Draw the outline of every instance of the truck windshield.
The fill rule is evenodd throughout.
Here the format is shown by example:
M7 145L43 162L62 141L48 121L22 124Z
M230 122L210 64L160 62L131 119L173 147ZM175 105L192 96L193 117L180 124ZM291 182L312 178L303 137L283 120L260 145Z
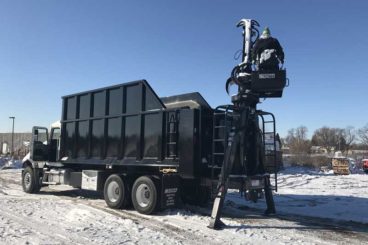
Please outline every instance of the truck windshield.
M39 130L38 136L36 141L43 142L41 143L47 144L47 132L42 130Z
M50 139L59 140L60 138L60 128L53 128L53 132L51 137L53 137Z

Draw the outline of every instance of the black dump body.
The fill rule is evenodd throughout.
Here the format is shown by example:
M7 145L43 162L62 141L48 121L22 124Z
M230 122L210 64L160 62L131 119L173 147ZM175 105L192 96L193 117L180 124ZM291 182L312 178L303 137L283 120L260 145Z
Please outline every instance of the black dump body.
M178 168L180 176L184 178L196 178L206 174L211 155L212 119L213 110L211 108L199 93L194 93L163 98L160 99L145 80L128 83L70 95L63 97L61 148L60 158L63 164L72 168L93 169L105 169L107 165L113 168L124 167L169 167Z

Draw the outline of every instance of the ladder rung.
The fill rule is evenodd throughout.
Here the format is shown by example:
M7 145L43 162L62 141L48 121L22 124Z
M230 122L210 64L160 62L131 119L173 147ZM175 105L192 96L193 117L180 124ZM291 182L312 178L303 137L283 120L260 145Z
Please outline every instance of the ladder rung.
M213 128L226 128L226 126L216 126Z
M264 132L264 134L274 134L276 132Z
M224 155L224 153L213 153L213 155Z
M217 142L225 142L225 139L215 139L212 141Z
M176 145L178 143L176 142L169 142L166 144L171 145Z
M274 123L274 121L266 121L263 123Z

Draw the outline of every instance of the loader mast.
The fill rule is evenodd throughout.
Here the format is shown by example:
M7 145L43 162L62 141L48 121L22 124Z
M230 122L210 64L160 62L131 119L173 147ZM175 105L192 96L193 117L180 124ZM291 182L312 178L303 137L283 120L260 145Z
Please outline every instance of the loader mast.
M242 178L245 187L239 191L245 192L247 197L255 201L261 196L265 195L267 206L266 214L273 214L276 212L272 194L272 188L270 179L270 175L266 173L264 168L265 152L265 133L272 133L270 132L265 132L265 122L262 116L272 114L258 110L256 105L260 102L260 98L281 97L283 89L286 83L286 70L258 71L253 68L251 63L252 47L259 35L258 29L259 25L257 21L249 19L242 19L236 27L243 27L243 48L242 63L236 66L231 73L231 75L226 84L226 91L231 84L236 84L238 87L238 93L231 98L233 104L228 106L232 108L232 128L227 129L228 133L227 144L224 154L224 158L217 187L217 195L214 201L209 228L216 229L220 229L225 225L220 219L224 202L231 180L235 178ZM260 117L263 125L260 129L259 122ZM273 130L273 138L275 141L275 133ZM235 174L233 169L237 169Z

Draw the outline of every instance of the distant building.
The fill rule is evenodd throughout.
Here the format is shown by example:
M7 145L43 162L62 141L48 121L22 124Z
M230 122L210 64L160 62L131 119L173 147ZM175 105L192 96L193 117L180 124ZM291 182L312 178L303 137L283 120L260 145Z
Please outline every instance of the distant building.
M287 145L282 145L281 150L283 153L284 154L290 154L290 147L286 146Z
M24 156L29 150L29 144L26 143L31 141L32 134L30 133L14 133L14 155L19 156ZM7 154L11 154L11 152L12 134L10 133L0 133L0 154L4 155Z
M351 150L351 154L356 155L368 155L368 150Z
M311 146L311 153L314 154L321 154L328 153L327 149L321 146Z

